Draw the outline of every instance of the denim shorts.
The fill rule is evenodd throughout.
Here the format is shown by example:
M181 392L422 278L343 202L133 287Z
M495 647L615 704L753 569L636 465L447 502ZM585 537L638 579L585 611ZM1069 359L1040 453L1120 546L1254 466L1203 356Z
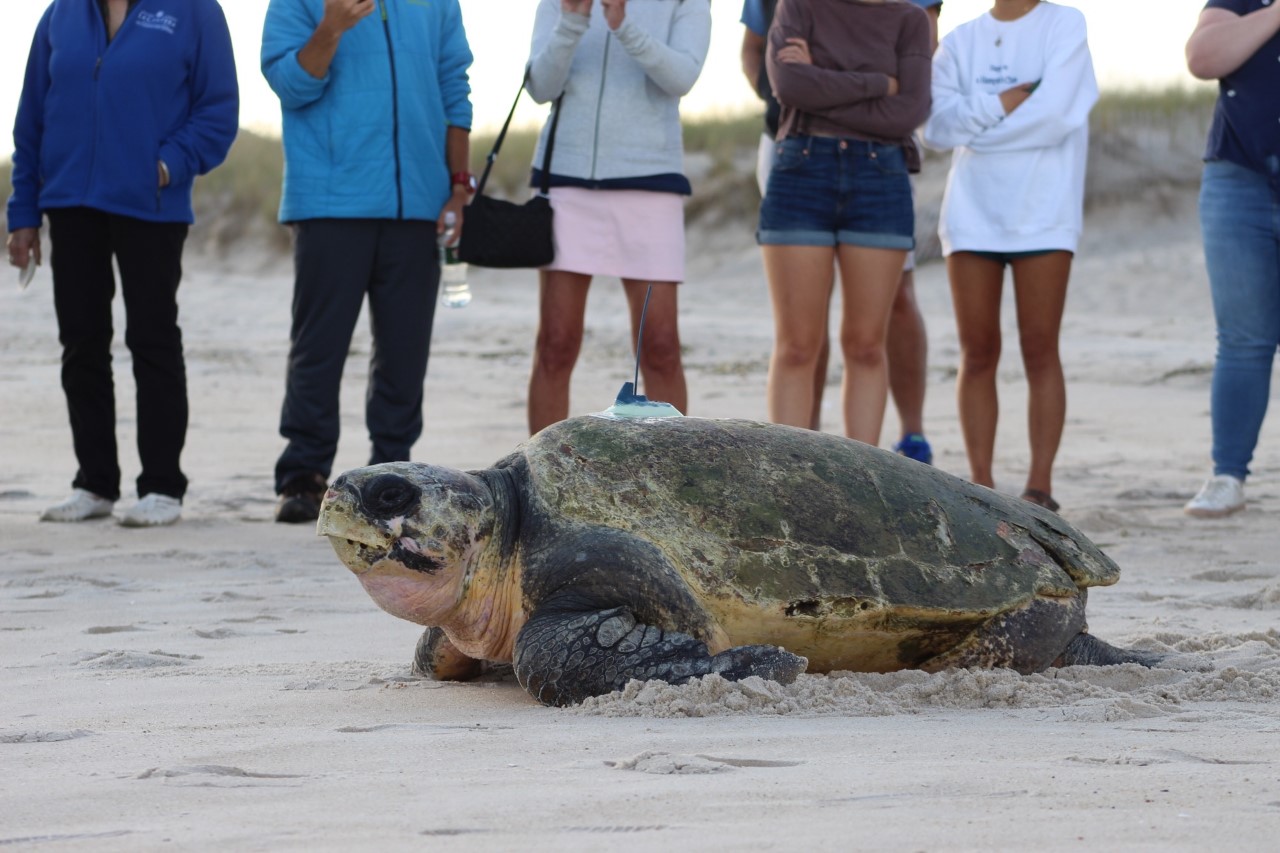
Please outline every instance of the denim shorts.
M1067 251L1058 249L1043 249L1040 250L1014 251L1010 252L977 250L955 250L955 253L965 252L970 255L976 256L999 264L1003 267L1011 264L1015 261L1042 256L1057 251Z
M763 245L794 245L835 246L840 244L900 250L914 249L914 214L910 183L904 154L900 146L859 140L824 137L791 137L776 144L776 155L761 208L757 241Z

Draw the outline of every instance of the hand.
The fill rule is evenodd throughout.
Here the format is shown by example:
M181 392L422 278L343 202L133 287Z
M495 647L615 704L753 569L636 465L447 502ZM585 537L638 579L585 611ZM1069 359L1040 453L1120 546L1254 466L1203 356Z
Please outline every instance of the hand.
M561 5L562 13L571 13L589 16L593 0L561 0Z
M157 160L158 185L161 189L167 187L171 181L168 169L162 161Z
M900 85L898 79L895 77L891 76L888 78L889 82L887 94L889 96L893 96L899 94L900 90Z
M356 25L359 21L373 12L376 7L375 0L325 0L322 25L326 26L339 35L346 32Z
M999 96L1002 106L1005 111L1006 115L1010 114L1029 98L1036 84L1034 83L1025 83L1001 92Z
M808 43L805 39L797 37L786 38L786 45L777 52L777 60L789 64L801 64L812 65L813 62Z
M625 19L626 5L627 0L600 0L602 8L604 12L606 22L611 30L616 30L621 26Z
M450 212L454 213L455 221L453 228L453 238L449 245L457 246L460 240L464 223L464 209L471 196L465 187L456 186L437 217L437 233L438 237L444 234L446 229L445 222Z
M8 256L10 265L20 268L25 268L32 256L39 265L42 259L39 228L19 228L10 233L7 240Z

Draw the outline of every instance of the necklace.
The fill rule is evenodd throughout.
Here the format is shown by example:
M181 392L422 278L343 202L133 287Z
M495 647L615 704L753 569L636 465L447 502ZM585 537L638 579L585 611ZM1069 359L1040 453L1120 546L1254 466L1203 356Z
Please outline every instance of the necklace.
M1014 17L1006 21L996 18L993 9L992 19L1000 23L1012 23L1024 17L1032 11L1035 7L1039 5L1040 0L1033 0L1027 6ZM996 47L1001 47L1003 43L1003 33L997 26L997 35L994 43Z

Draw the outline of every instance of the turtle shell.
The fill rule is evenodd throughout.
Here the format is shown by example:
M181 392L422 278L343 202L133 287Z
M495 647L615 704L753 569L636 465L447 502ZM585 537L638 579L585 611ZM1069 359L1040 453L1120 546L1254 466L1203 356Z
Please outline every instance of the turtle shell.
M811 657L814 669L847 668L840 648L856 647L858 669L887 670L918 664L954 644L992 617L1025 607L1034 599L1075 600L1081 588L1115 583L1119 570L1095 545L1056 514L869 445L834 435L753 421L680 418L634 420L589 416L566 420L535 435L519 450L529 469L528 495L534 512L574 527L601 525L649 540L666 556L733 645L767 641Z

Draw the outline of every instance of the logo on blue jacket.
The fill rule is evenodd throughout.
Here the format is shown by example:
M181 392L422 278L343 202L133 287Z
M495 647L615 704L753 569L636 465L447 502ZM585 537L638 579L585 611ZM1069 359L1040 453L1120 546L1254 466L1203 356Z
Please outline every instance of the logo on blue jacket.
M178 21L176 17L168 14L161 10L154 12L140 11L137 19L138 26L149 29L162 31L170 35L174 34Z

